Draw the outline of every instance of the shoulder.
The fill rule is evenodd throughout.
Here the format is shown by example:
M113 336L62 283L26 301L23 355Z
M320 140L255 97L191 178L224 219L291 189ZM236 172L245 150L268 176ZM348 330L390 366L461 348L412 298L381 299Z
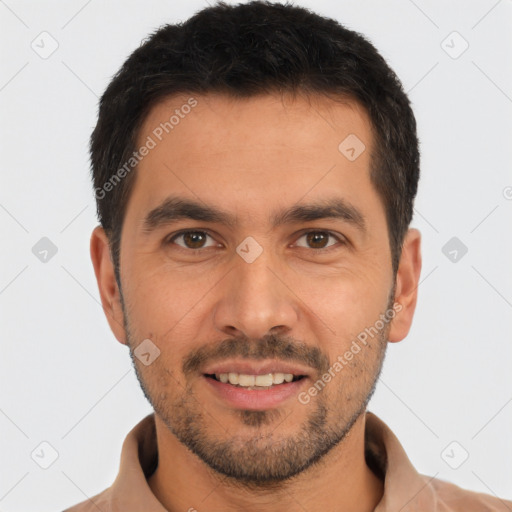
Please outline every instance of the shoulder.
M99 509L103 512L111 512L111 491L109 487L102 492L93 497L79 503L64 510L63 512L98 512Z
M512 501L505 500L491 495L472 491L466 490L454 484L438 479L432 479L422 475L425 480L430 480L430 484L434 491L439 510L450 512L512 512Z

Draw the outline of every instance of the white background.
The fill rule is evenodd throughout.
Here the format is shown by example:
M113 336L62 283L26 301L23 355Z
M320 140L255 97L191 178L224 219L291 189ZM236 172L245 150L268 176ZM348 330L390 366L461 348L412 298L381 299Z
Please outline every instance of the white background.
M97 493L112 483L117 473L122 442L128 431L151 410L137 383L126 348L115 341L104 319L88 254L89 235L95 224L95 205L89 178L88 139L96 121L97 102L112 76L141 40L161 25L184 20L208 3L204 1L85 1L33 2L0 0L1 66L0 70L1 146L0 222L2 237L0 276L0 465L0 512L57 511ZM297 1L366 35L394 68L409 93L417 117L422 154L422 174L413 225L422 231L424 263L417 312L411 333L404 342L390 346L380 384L370 407L394 430L418 470L472 489L512 499L512 338L510 332L512 313L512 189L511 156L512 114L512 4L511 0L453 1L400 0L344 1ZM30 453L45 440L58 452L58 459L47 469L39 468ZM59 248L57 254L44 264L31 251L40 238L47 237ZM441 250L454 235L468 247L468 252L454 264ZM58 42L58 49L45 60L30 47L39 43L45 30ZM450 468L440 454L454 440L453 460L468 452L470 457L457 469ZM457 53L465 42L451 33L456 30L470 47L455 60L446 51Z

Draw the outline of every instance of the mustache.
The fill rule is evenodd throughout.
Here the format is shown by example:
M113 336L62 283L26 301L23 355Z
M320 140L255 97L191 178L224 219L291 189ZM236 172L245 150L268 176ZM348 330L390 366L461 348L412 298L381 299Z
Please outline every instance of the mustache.
M276 359L304 364L316 370L321 374L325 373L329 367L329 358L317 347L313 347L291 337L281 336L274 334L269 334L260 339L255 340L245 337L232 338L226 339L214 345L205 345L194 350L183 359L183 371L185 375L196 373L207 363L234 357L253 360Z

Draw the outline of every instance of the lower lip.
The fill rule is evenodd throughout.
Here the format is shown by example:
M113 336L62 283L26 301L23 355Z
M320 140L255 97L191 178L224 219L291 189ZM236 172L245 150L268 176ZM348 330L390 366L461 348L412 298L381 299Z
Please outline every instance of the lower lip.
M307 378L305 377L297 381L275 385L268 389L256 390L246 389L242 387L234 386L228 383L224 383L208 377L203 376L214 392L233 407L246 410L262 410L276 408L292 397L296 397Z

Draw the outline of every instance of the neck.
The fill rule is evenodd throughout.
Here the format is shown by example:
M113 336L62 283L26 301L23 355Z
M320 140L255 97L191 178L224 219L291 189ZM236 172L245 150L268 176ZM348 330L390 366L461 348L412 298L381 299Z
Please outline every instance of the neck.
M249 489L212 470L178 441L155 414L159 458L158 467L147 482L157 498L169 512L181 511L214 512L242 510L249 512L279 512L286 510L317 512L328 510L367 512L373 511L383 496L383 483L367 466L364 453L365 414L361 414L344 440L323 457L321 461L295 477L271 489Z

